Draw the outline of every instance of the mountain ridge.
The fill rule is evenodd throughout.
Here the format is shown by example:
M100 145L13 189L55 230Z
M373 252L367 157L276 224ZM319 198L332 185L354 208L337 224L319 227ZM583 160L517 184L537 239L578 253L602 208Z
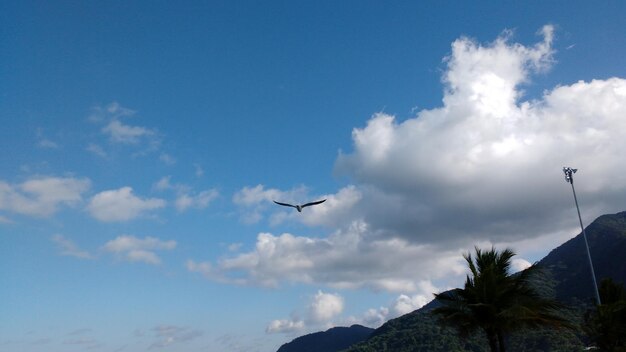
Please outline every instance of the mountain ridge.
M343 350L358 342L362 341L368 337L375 329L370 328L357 324L347 327L334 327L322 332L313 333L301 336L288 343L282 345L277 352L318 352L322 351L329 352L335 352Z

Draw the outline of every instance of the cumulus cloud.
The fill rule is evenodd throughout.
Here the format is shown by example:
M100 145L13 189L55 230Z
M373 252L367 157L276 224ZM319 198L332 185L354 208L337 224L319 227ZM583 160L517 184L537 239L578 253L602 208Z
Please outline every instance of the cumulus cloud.
M320 290L310 299L307 309L305 318L301 319L294 317L290 319L281 319L271 321L266 329L266 333L292 333L301 331L305 329L314 329L322 326L329 327L333 326L332 320L342 313L344 309L344 301L343 297L336 293L325 293Z
M532 264L526 260L522 258L514 258L511 262L511 268L513 272L517 272L522 271L532 266Z
M345 325L358 324L374 328L378 328L387 321L412 312L422 307L426 304L431 301L435 292L440 292L430 282L421 284L425 290L418 294L410 295L402 294L396 297L387 307L371 308L365 311L362 315L357 317L353 316L347 317Z
M142 239L134 236L126 235L122 235L106 243L103 247L104 250L115 254L120 258L133 262L141 262L154 265L160 264L161 260L154 251L162 250L173 250L177 244L175 240L165 241L151 237L146 237Z
M342 297L337 294L325 293L319 290L315 296L314 296L310 306L310 316L313 321L320 322L324 322L330 320L342 312L344 308L344 302Z
M464 273L465 269L458 249L436 251L433 246L413 244L402 238L384 239L371 239L366 225L361 222L356 222L347 229L338 231L327 238L316 238L294 235L286 233L276 236L269 233L258 234L256 245L252 251L235 253L222 258L217 263L188 261L188 270L203 274L207 279L238 284L277 287L282 282L313 284L322 284L337 288L365 288L395 292L415 292L419 290L422 281Z
M400 294L386 306L382 306L378 308L371 308L367 310L359 316L351 316L344 320L343 325L347 325L358 324L374 328L378 328L387 321L412 312L421 308L428 303L434 298L434 293L443 291L432 284L432 282L425 280L421 280L418 285L417 292L413 294Z
M81 179L70 177L36 177L17 185L12 185L4 181L0 180L0 210L3 210L25 215L43 217L47 217L56 213L61 205L70 206L74 206L82 201L82 194L90 188L91 182L85 178Z
M338 325L348 325L357 324L377 328L389 320L414 311L422 307L432 299L433 293L441 291L429 282L422 282L419 286L420 292L412 295L402 294L398 296L385 307L371 308L359 316L340 317L346 305L343 297L336 293L326 293L320 290L311 297L302 319L295 313L291 318L274 320L269 323L266 329L266 333L279 333L292 334L329 328Z
M75 257L81 259L94 259L94 256L87 251L81 249L71 240L66 238L59 234L55 234L57 235L52 236L52 241L56 243L60 251L60 255L69 256Z
M101 192L92 197L87 207L91 215L100 221L107 222L128 221L148 212L157 209L162 208L167 204L163 199L153 198L142 199L134 195L131 187L123 187L116 190L110 190Z
M417 243L447 244L455 241L466 246L476 241L509 242L546 235L568 227L572 220L570 191L564 183L561 168L569 165L579 168L577 190L587 209L588 222L602 213L622 211L626 194L625 158L626 140L622 135L626 128L626 79L614 78L563 85L546 91L540 99L524 101L520 86L529 82L532 73L547 70L553 63L552 28L548 25L542 29L543 40L532 47L512 43L508 32L491 43L483 45L467 38L458 39L452 45L452 53L444 60L448 67L443 76L444 94L442 107L418 112L417 116L403 121L384 113L375 114L363 128L355 128L352 134L354 149L351 153L338 155L335 168L337 173L351 176L361 197L352 207L352 218L361 217L373 230L388 237L395 236ZM325 219L321 217L313 222L323 224Z

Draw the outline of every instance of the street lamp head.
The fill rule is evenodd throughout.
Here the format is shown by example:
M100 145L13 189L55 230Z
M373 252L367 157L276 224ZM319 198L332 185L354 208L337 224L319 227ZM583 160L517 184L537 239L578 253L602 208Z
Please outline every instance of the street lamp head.
M573 169L570 167L563 167L563 171L565 175L565 178L566 182L574 184L573 183L573 173L577 173L577 169Z

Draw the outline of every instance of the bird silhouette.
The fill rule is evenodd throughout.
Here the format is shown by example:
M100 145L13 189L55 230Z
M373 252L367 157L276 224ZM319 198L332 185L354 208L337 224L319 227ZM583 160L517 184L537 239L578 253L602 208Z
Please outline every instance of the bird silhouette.
M274 200L274 203L284 206L296 208L298 212L302 212L302 209L308 206L310 206L320 204L326 201L326 199L323 199L323 200L311 202L301 205L294 205L286 203L279 202Z

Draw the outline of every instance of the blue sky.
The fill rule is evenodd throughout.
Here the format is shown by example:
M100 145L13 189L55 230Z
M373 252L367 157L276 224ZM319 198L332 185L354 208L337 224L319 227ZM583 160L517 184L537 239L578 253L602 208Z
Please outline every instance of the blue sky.
M510 246L520 254L515 266L524 267L576 233L577 224L569 187L563 182L561 167L570 165L581 170L575 177L585 223L600 215L625 210L626 185L623 135L626 130L625 5L620 2L475 2L471 3L342 1L338 2L122 2L68 1L57 3L6 0L0 4L0 317L0 351L142 351L273 351L296 336L334 326L358 323L374 327L423 305L438 291L461 284L464 272L460 254L476 246ZM303 202L324 198L327 202L299 213L273 205L272 200Z

